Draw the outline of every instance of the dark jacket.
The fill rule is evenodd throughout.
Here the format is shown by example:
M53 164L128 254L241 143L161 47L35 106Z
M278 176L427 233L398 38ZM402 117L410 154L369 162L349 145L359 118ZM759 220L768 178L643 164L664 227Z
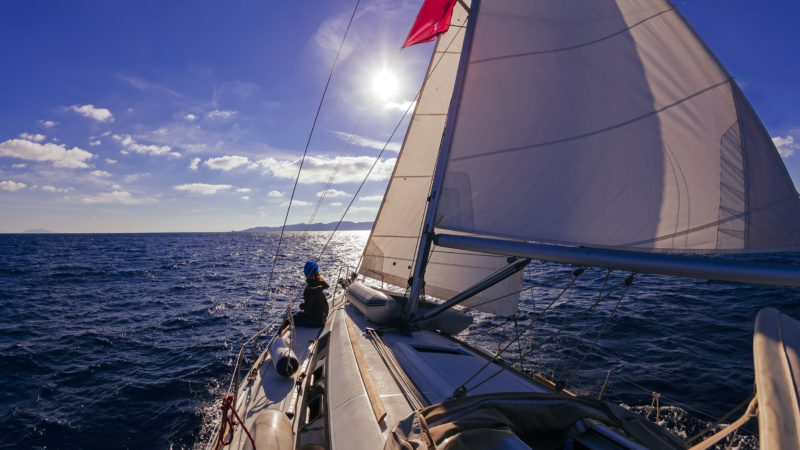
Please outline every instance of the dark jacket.
M304 302L300 307L316 326L322 326L326 321L329 309L327 300L323 291L330 286L318 275L307 279L308 284L303 293Z

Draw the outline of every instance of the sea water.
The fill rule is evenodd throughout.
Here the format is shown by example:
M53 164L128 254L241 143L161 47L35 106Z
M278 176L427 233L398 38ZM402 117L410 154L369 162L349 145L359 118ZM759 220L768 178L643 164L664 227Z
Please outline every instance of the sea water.
M322 274L331 281L357 262L368 232L338 232L320 257L330 232L286 234L276 259L278 233L86 234L0 235L0 448L203 448L213 434L240 346L259 326L281 319L288 303L302 290L304 260L319 258ZM515 362L522 354L522 368L562 381L567 389L584 396L598 396L607 376L604 398L624 405L656 421L654 392L659 394L658 421L677 433L690 437L753 393L752 326L758 309L769 305L800 318L800 290L637 275L627 292L622 282L628 274L589 269L572 283L569 266L534 262L525 271L518 314L512 321L475 312L475 323L461 335L466 341L494 350L505 348L504 359ZM747 257L800 265L798 254ZM738 446L756 446L751 427Z

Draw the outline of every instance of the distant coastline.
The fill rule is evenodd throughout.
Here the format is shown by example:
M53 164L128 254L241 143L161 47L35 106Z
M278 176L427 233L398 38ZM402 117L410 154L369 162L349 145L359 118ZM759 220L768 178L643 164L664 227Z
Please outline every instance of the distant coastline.
M358 222L342 221L338 228L336 228L337 224L336 222L327 223L303 224L293 224L285 226L285 231L331 231L335 229L342 231L371 230L374 222ZM256 227L238 231L239 232L268 232L281 231L281 227Z
M317 223L309 225L305 224L292 224L286 226L285 231L294 232L301 231L332 231L335 229L339 231L348 231L371 230L374 222L358 222L344 221L337 227L337 222L325 223ZM159 234L182 233L209 233L196 231L188 232L175 231L153 232L99 232L95 231L85 232L61 232L44 229L27 229L21 232L16 232L0 231L0 234ZM277 232L281 231L281 227L265 227L256 227L240 230L234 230L228 231L234 233L259 232Z

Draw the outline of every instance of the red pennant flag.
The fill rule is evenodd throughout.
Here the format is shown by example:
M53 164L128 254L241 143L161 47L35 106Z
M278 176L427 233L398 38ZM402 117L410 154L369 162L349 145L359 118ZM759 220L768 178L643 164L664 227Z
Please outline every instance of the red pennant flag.
M457 0L426 0L423 4L404 44L403 48L413 45L434 40L441 34L445 32L449 29L451 19L454 6Z

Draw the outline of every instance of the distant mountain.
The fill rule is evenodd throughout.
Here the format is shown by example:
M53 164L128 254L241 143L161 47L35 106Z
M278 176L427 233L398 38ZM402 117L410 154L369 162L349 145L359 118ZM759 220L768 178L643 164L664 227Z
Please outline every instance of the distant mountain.
M366 230L371 230L373 222L357 222L343 221L338 228L339 231ZM337 224L335 221L331 223L319 223L308 225L308 231L331 231L335 229ZM239 231L242 232L268 232L281 231L281 227L255 227ZM302 231L306 230L307 224L293 224L286 226L285 231Z
M49 234L53 233L52 231L44 229L30 229L23 231L23 233L40 234Z

